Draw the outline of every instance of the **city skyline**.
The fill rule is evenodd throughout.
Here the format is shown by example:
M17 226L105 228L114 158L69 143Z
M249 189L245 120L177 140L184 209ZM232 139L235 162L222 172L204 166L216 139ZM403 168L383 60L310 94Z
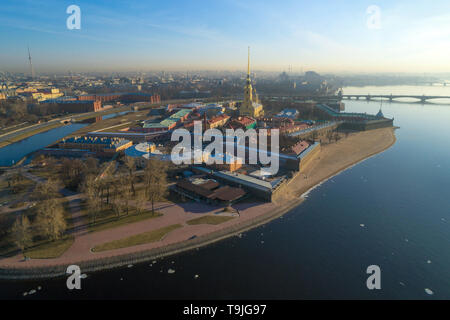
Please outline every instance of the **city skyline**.
M447 58L450 53L450 15L442 13L450 8L450 4L439 0L431 6L426 1L398 1L395 5L385 1L372 2L366 1L339 3L324 1L314 4L303 1L285 1L281 4L272 1L265 3L232 0L212 3L201 1L190 3L171 1L162 4L156 2L144 4L134 1L129 2L115 1L111 2L97 1L93 4L86 1L69 2L45 1L24 1L19 4L9 1L0 8L0 39L3 49L0 53L0 71L29 73L29 65L27 47L30 47L36 74L50 72L123 71L180 70L245 70L244 58L248 46L252 47L252 70L275 71L287 71L290 65L293 72L312 70L337 73L348 72L450 72L450 63ZM70 30L65 26L68 15L65 10L73 3L81 8L81 30ZM375 5L379 8L380 20L371 27L374 12L367 9Z

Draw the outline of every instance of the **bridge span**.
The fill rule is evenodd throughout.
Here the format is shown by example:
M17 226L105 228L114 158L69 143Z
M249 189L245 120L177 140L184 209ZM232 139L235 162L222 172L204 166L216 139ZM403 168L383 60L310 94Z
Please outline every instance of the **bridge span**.
M437 99L450 99L450 96L441 96L419 95L392 95L394 94L386 95L362 95L358 94L360 95L341 95L342 99L352 100L351 99L357 100L364 99L368 101L373 100L381 99L382 98L391 101L398 99L405 98L409 98L416 99L421 102L427 102L428 100Z

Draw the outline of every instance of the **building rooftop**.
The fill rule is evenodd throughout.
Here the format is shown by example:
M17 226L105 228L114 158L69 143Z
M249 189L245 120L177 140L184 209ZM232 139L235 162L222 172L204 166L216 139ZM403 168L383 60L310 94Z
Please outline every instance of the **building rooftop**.
M291 119L295 119L299 113L298 110L294 109L284 109L284 110L277 114L275 117L282 117Z
M232 182L244 186L252 187L253 188L258 189L264 192L271 192L274 187L271 182L265 181L246 175L235 172L221 171L214 171L206 168L200 167L193 167L198 171L206 173L218 178Z
M47 100L41 101L41 103L47 103L72 104L88 104L93 103L96 101L94 100L77 100L59 99L49 99Z
M291 147L291 151L295 154L298 155L300 154L307 149L310 145L310 143L304 140L303 140L299 142L298 143Z
M65 143L86 144L92 144L101 145L105 147L103 148L117 148L124 145L129 143L131 141L126 139L118 138L96 137L88 136L84 136L82 137L73 137L66 139L64 139L60 142Z
M169 117L169 119L172 119L177 120L191 113L193 111L189 109L181 109Z
M211 124L225 120L230 118L231 117L225 114L222 114L217 116L212 118L213 119L208 120L208 123Z

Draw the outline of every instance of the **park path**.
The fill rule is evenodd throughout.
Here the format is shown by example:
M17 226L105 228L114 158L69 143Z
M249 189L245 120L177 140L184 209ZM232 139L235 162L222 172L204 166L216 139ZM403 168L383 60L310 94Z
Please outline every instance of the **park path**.
M240 215L231 220L218 225L188 225L186 222L191 219L206 215L216 214L222 211L222 208L214 207L201 203L187 203L183 204L163 203L156 203L155 210L163 214L162 216L148 219L114 228L91 233L86 229L79 229L74 233L75 239L72 246L58 258L54 259L31 259L24 262L21 255L18 255L0 260L0 267L30 267L56 265L65 265L85 261L125 254L162 247L179 242L185 241L194 236L202 236L254 218L262 214L275 210L277 206L271 203L248 203L238 204L234 207L239 210ZM160 241L124 248L95 253L90 250L95 246L107 242L117 240L138 234L162 228L174 224L181 224L183 227L169 233ZM147 202L147 209L151 210L151 204Z
M82 213L81 208L81 201L84 197L84 195L80 193L72 191L66 188L59 189L59 191L68 202L68 207L71 214L71 226L69 232L70 234L74 234L81 231L86 227L83 221ZM25 177L35 182L36 184L41 183L45 183L47 180L44 178L37 176L33 174L28 171L24 170L22 173ZM20 210L24 208L19 208L15 210Z

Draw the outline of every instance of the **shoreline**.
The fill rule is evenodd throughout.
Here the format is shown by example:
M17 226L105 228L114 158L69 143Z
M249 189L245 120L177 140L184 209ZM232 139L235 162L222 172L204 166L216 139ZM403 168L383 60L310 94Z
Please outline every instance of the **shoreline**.
M121 267L131 264L141 263L146 261L158 259L206 246L237 235L266 224L282 216L298 206L305 200L308 193L335 176L364 161L390 148L396 142L395 127L374 130L355 134L338 143L324 146L325 153L332 156L321 158L305 172L310 180L305 179L299 180L304 173L299 174L289 182L287 197L275 200L274 204L283 203L274 210L262 214L256 217L198 237L192 240L187 240L160 247L110 257L81 261L77 263L84 273L88 273ZM31 280L61 277L66 275L66 264L49 266L14 268L0 267L0 280ZM352 142L346 139L362 140L366 137L370 138L374 131L379 131L378 145L370 146L375 150L360 150L348 157L354 157L349 163L347 157L340 159L343 163L336 170L334 166L329 167L327 163L334 154L335 158L342 145L348 145L353 146ZM320 169L328 171L324 176ZM388 138L385 133L389 132ZM386 143L387 138L391 139Z

